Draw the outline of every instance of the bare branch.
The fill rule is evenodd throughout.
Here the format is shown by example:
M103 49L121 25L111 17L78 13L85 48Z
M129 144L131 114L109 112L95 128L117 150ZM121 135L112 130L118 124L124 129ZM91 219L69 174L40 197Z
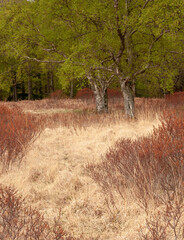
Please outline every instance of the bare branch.
M92 68L92 70L104 70L109 72L113 72L115 71L111 68L101 66L99 67Z
M117 54L116 61L118 61L119 63L121 56L122 56L125 49L125 32L123 35L120 25L120 20L118 14L119 0L114 0L114 7L116 15L116 25L117 25L116 27L118 36L119 36L121 44L118 55Z
M62 60L64 61L50 60L41 60L36 58L32 58L28 56L25 56L23 57L32 61L35 61L41 63L63 63L66 61Z
M151 0L146 0L143 6L140 11L139 16L140 17L142 13L142 9L143 11Z
M168 51L166 52L177 54L184 54L184 52L172 51Z
M108 85L110 84L115 76L114 74L112 75L111 76L107 81L106 81Z
M101 62L102 65L105 63L110 61L114 59L112 58L114 57L110 56L106 58L102 61Z
M47 52L54 52L62 56L66 59L67 59L67 55L61 51L58 51L55 45L52 43L52 48L44 48L41 44L37 43L34 43L37 45L41 47L42 49L43 50Z
M130 31L129 37L130 37L135 33L137 32L137 29L133 30L131 33Z
M160 35L156 38L154 36L154 39L149 48L148 53L149 60L145 67L133 74L134 78L135 77L143 73L150 67L151 63L150 57L151 55L152 49L154 46L154 45L164 34L169 32L169 30L166 30L162 31Z
M160 35L156 38L154 36L154 39L150 46L149 51L149 56L151 53L151 51L154 46L155 43L166 33L171 32L168 30L163 30Z
M146 66L142 69L136 72L133 76L135 77L139 75L145 73L143 72L147 72L146 71L150 66L151 63L149 61Z
M145 9L148 4L150 1L151 0L146 0L142 8L143 9Z

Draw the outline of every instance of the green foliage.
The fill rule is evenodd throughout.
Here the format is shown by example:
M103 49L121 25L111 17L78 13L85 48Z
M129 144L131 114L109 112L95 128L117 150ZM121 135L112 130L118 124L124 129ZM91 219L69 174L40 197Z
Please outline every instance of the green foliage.
M142 0L132 1L119 1L119 6L115 9L113 0L102 1L100 0L72 0L28 1L24 0L19 2L12 2L5 4L0 9L0 73L8 72L12 70L16 71L18 83L25 82L26 87L29 76L33 83L33 87L39 84L44 88L50 63L56 66L53 69L57 87L62 87L63 90L68 91L71 81L75 81L75 90L82 86L86 86L86 75L89 73L96 75L96 70L101 71L102 75L106 75L105 81L110 75L115 76L112 84L117 85L117 80L120 75L117 74L117 66L122 78L130 77L132 81L136 81L136 87L139 94L151 96L160 94L160 88L164 92L172 92L174 85L173 81L177 73L183 64L182 59L183 46L182 42L184 25L181 19L184 15L184 4L183 0L147 1ZM9 93L11 86L11 79L5 80L5 75L0 76L0 88ZM115 57L122 51L118 61ZM122 50L122 43L124 40L124 49ZM55 64L58 60L62 64ZM138 76L140 71L142 76ZM151 91L152 87L156 91ZM32 70L28 69L30 65ZM46 95L41 93L42 97ZM142 70L146 69L146 73Z
M71 81L83 79L85 77L85 73L82 67L80 66L74 65L71 67L70 61L66 61L60 68L58 68L57 72L57 76L59 80L60 84L61 82L62 88L65 92L66 91L70 85Z

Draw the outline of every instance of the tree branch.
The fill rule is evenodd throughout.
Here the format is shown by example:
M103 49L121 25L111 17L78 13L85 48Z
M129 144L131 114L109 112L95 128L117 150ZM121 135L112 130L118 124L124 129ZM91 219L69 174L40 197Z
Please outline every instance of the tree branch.
M36 58L32 58L28 56L25 56L23 57L32 61L35 61L41 63L64 63L65 61L64 60L60 61L54 60L41 60Z
M172 51L168 51L166 52L177 54L184 54L184 52Z
M140 17L142 13L142 10L144 10L150 1L151 0L146 0L140 11L139 16Z
M132 75L135 77L139 75L145 73L143 72L147 72L145 71L150 67L151 63L152 62L148 62L146 66L142 69L138 71L134 74Z
M101 66L101 67L92 68L92 70L102 70L110 72L114 72L114 70L110 68Z
M116 61L119 62L120 60L120 59L122 56L125 49L125 33L123 34L120 27L120 20L118 15L119 1L120 0L114 0L114 7L116 15L116 25L117 25L116 27L117 33L119 37L121 44L118 55L117 54Z
M168 30L163 30L160 35L159 35L156 39L154 35L154 39L150 46L149 51L149 55L151 55L151 51L154 46L155 43L166 33L171 32Z
M150 1L151 0L146 0L142 8L143 9L145 9L148 4Z
M169 32L169 30L164 30L156 39L154 36L154 39L149 48L148 53L149 60L145 67L133 74L134 78L135 77L143 73L150 67L151 63L150 57L151 55L152 49L154 46L154 45L164 34Z
M55 45L52 43L52 48L45 48L40 44L36 42L35 44L41 47L42 49L43 50L47 52L53 52L57 53L62 56L66 59L67 59L67 55L61 51L58 51Z

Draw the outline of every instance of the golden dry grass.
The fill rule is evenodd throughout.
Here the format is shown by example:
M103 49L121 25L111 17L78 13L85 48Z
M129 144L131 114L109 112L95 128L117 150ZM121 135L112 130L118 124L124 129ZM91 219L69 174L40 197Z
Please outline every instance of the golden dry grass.
M158 124L158 119L144 119L143 114L140 120L130 122L120 119L113 122L113 116L111 116L111 122L107 124L92 123L84 128L72 127L60 126L56 128L46 128L43 132L30 148L20 168L14 167L7 173L0 175L0 183L8 185L13 185L26 199L27 203L43 212L48 220L52 222L61 207L62 219L62 225L64 229L75 237L86 240L97 239L109 239L113 240L128 239L136 239L139 224L145 222L144 214L127 192L127 198L123 203L121 199L117 200L117 210L113 209L110 211L101 192L99 187L87 176L85 167L89 162L93 162L97 163L110 147L120 138L129 138L134 139L140 136L146 135L152 131L153 126ZM48 107L48 112L51 111ZM43 109L38 111L44 111Z

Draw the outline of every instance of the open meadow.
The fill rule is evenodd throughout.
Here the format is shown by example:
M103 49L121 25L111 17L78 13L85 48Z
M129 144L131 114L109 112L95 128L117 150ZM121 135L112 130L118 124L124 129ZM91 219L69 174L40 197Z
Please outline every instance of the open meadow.
M0 0L0 240L184 240L184 20L184 0L107 0Z
M33 101L7 102L0 102L0 158L1 162L0 189L0 239L40 239L57 240L61 239L102 240L145 240L184 239L183 215L184 211L184 143L184 94L177 94L164 99L135 99L136 113L136 119L132 120L124 117L122 99L109 101L109 114L96 114L93 101L88 101L65 99L56 100L48 99Z

